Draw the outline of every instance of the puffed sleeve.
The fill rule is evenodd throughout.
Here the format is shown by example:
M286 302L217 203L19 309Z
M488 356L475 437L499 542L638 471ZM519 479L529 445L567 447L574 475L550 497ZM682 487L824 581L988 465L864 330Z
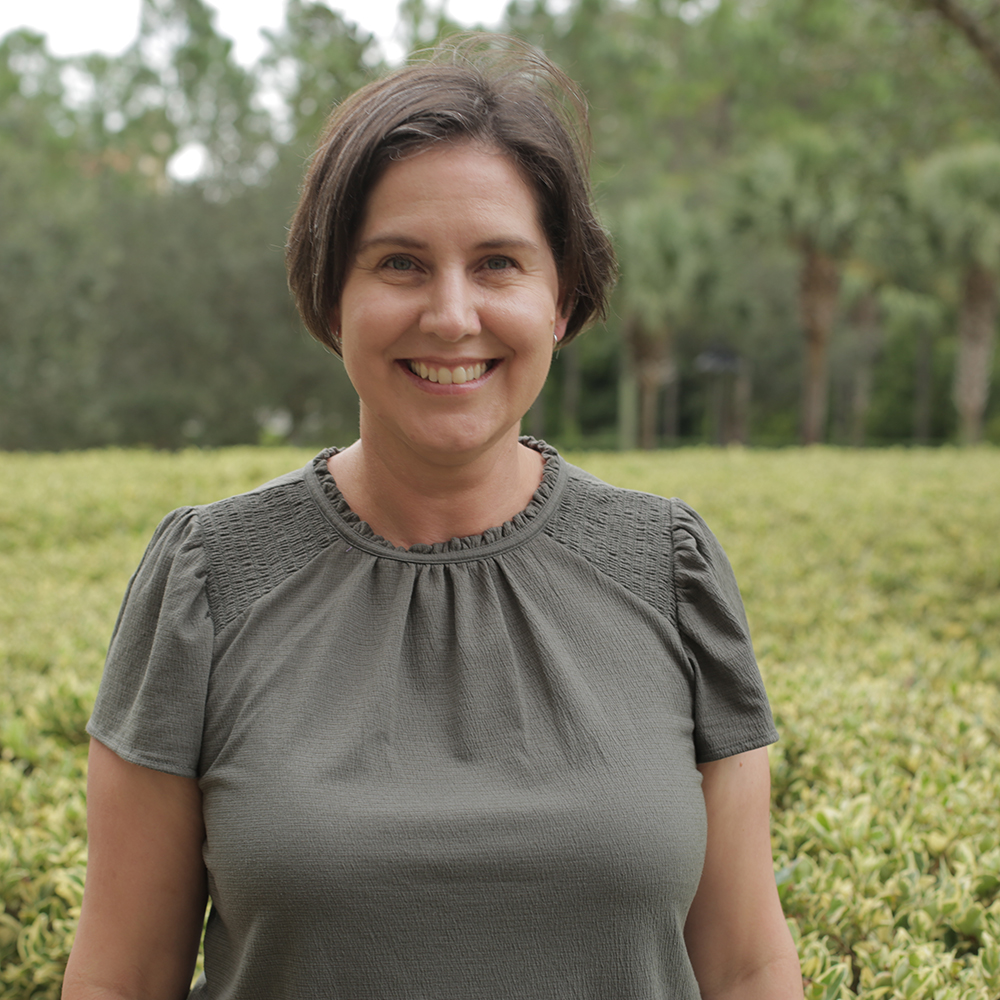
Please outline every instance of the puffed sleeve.
M207 574L196 510L182 508L167 516L157 529L138 568L129 583L112 638L96 703L86 731L127 761L181 776L197 777L207 688L213 651L214 631L205 589Z
M674 583L678 625L694 680L694 737L697 763L713 761L773 743L778 737L753 650L742 600L730 563L718 541L698 514L680 501L673 501Z

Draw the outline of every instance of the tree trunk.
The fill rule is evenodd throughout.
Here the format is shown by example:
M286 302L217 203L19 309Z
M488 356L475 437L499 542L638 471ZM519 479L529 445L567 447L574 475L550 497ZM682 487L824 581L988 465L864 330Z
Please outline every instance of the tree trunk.
M933 399L933 358L934 340L931 325L922 322L917 335L914 397L913 418L913 440L916 445L926 445L930 443Z
M734 429L733 437L729 443L748 444L750 435L750 414L752 398L752 366L749 360L741 356L738 362L734 391L734 399L733 403L734 415L733 421Z
M708 436L710 443L716 446L720 446L727 443L727 419L728 373L722 372L715 372L709 376L708 404L707 409Z
M857 352L851 400L850 442L855 447L863 447L866 441L868 414L870 409L874 362L880 346L880 331L878 302L874 294L869 292L861 297L853 311L852 322L857 340Z
M635 321L627 320L622 330L622 343L619 358L619 371L617 401L617 418L618 446L620 450L632 450L637 447L638 437L637 405L638 393L632 331Z
M560 359L563 365L563 380L561 424L561 434L567 446L579 446L581 436L579 407L582 384L582 371L579 352L573 343L560 352Z
M653 450L656 446L657 430L658 400L660 383L656 373L647 362L639 370L639 414L640 418L639 431L640 447L644 450Z
M641 448L651 450L657 446L657 439L660 390L675 378L675 367L672 357L672 345L669 331L660 330L657 336L650 336L637 319L632 319L625 325L625 340L638 392L638 441Z
M801 319L806 341L802 402L802 444L810 445L819 442L823 438L827 408L827 356L830 337L835 315L840 285L840 271L837 263L832 257L810 245L803 247L804 256L800 280L800 299Z
M672 377L664 387L663 400L663 430L665 443L672 446L677 444L679 436L680 415L679 411L680 407L679 377L675 365Z
M978 53L994 77L1000 82L1000 39L990 33L983 24L966 5L958 0L924 0L918 7L925 4L938 13L940 17L955 26L965 37L967 41Z
M959 342L953 389L953 399L959 414L960 438L962 444L972 444L981 440L984 415L989 392L998 311L997 280L994 273L974 264L966 273L958 326Z

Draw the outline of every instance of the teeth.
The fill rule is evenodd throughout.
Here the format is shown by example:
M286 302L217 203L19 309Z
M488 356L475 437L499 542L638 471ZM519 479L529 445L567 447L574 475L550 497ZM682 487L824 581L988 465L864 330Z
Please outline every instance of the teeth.
M468 366L458 366L452 369L446 367L432 368L420 361L412 361L409 366L411 370L421 378L444 385L460 384L480 378L486 372L487 364L483 362Z

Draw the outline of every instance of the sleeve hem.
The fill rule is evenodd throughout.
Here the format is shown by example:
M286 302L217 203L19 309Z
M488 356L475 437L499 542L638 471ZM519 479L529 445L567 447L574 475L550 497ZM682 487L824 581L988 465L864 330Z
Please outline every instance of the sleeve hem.
M705 764L761 748L776 743L779 739L779 735L774 728L762 733L750 734L740 741L712 748L696 755L696 764Z
M187 778L198 778L197 771L169 760L146 753L131 746L120 737L102 730L91 722L87 725L86 730L91 737L97 740L126 762L138 765L149 769Z

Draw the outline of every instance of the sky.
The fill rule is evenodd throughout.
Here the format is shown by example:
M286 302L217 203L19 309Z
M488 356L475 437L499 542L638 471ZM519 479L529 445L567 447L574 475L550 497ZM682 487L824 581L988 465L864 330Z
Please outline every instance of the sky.
M117 55L134 40L138 32L140 0L92 0L88 3L80 0L0 0L0 37L19 27L28 27L47 36L49 50L60 57L96 51ZM279 28L282 22L285 0L206 0L218 13L216 24L219 31L234 41L236 59L245 65L251 65L264 50L259 28ZM377 36L387 57L396 63L404 52L394 38L398 0L328 0L327 5L342 12L346 17ZM481 24L496 26L508 0L446 0L446 11L452 18L465 25Z

